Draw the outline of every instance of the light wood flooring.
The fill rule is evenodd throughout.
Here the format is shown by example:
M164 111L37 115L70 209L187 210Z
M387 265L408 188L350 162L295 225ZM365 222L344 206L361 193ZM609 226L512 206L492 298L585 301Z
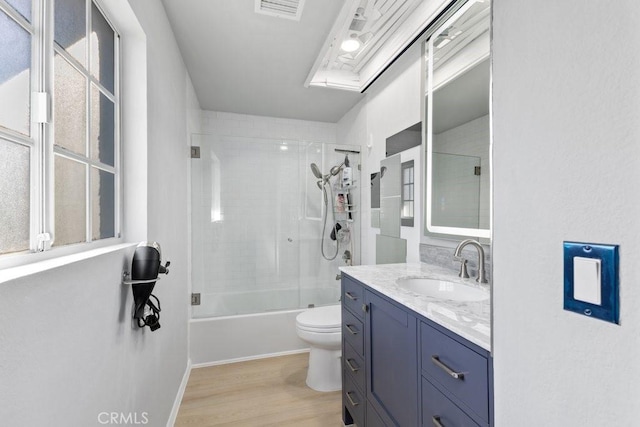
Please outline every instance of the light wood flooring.
M308 353L297 354L209 367L192 369L181 404L175 425L179 427L232 426L264 427L268 426L325 427L343 427L341 416L341 391L327 393L317 392L307 387L305 383L308 360Z

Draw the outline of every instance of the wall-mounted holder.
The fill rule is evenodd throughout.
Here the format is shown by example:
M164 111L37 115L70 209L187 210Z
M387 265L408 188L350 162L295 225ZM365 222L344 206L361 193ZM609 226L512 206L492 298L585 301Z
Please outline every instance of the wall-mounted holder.
M168 260L164 267L161 263L161 249L159 244L155 242L141 242L136 249L133 258L130 272L123 272L123 283L127 285L131 285L134 299L133 318L136 319L139 327L148 326L153 332L161 327L159 322L161 309L159 299L152 292L155 285L156 281L160 280L159 274L168 274L170 262Z

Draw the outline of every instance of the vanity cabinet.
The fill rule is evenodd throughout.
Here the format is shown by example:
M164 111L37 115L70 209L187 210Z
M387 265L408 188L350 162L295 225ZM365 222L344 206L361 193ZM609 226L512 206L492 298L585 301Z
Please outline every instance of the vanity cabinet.
M342 277L343 385L343 420L346 425L355 424L359 427L410 427L414 426L485 427L492 425L491 357L487 351L473 344L343 273Z

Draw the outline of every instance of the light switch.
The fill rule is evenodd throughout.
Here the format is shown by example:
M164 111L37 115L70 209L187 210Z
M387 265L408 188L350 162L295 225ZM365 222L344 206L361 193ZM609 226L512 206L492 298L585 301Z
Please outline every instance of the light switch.
M574 276L573 283L573 299L597 305L601 305L601 260L595 258L573 257L573 272Z
M619 280L618 276L619 264L619 249L618 245L573 242L564 241L563 245L564 259L564 309L590 317L614 323L619 323Z

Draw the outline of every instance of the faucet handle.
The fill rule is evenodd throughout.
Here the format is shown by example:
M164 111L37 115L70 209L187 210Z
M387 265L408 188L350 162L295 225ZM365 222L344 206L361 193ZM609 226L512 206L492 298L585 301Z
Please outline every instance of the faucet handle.
M459 261L461 264L460 268L459 277L464 278L470 278L467 268L467 260L461 257L455 257L456 261Z

